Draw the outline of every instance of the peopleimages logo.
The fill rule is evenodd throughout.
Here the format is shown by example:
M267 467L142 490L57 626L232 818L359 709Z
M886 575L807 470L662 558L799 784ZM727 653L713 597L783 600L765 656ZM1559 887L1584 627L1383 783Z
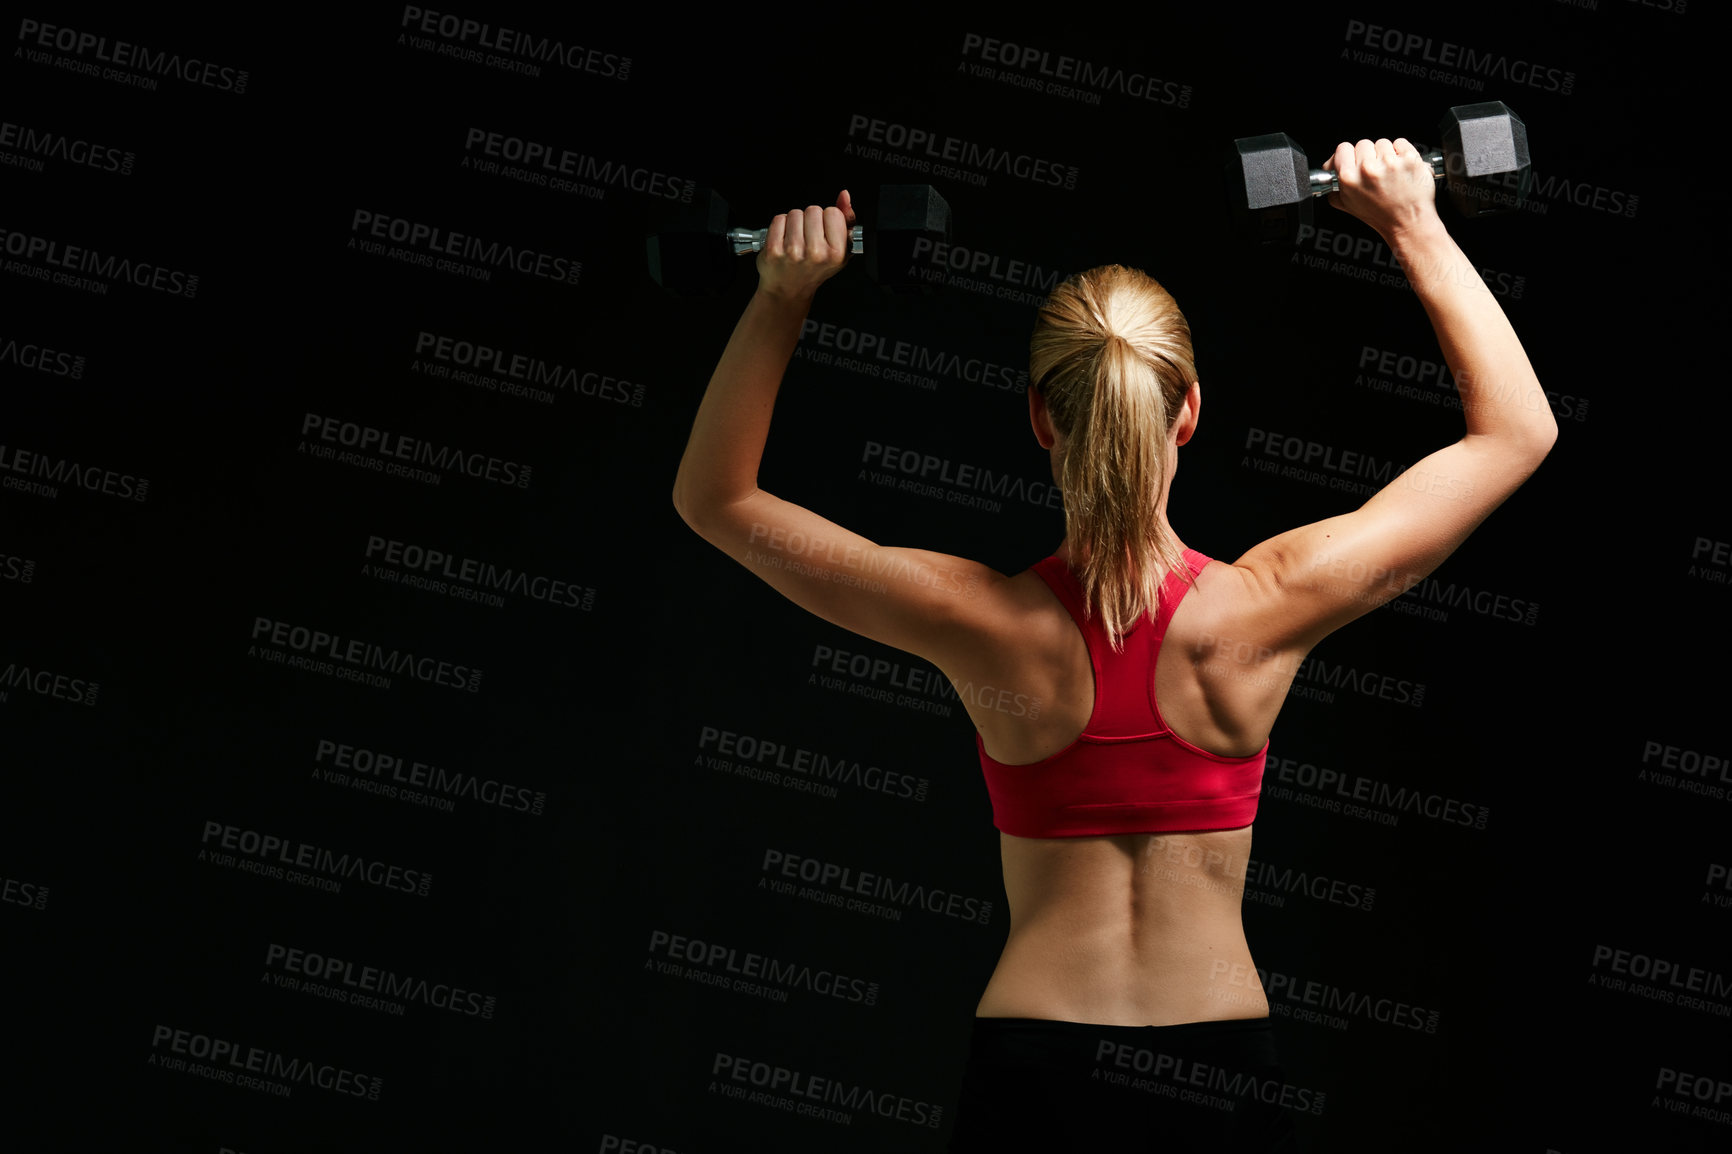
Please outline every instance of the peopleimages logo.
M1100 105L1102 92L1114 93L1136 100L1182 108L1190 106L1192 85L1159 78L1138 70L1103 64L1037 47L966 32L961 52L970 75L978 78L996 80L1018 87L1091 105Z
M0 229L0 252L19 259L6 262L6 270L16 275L105 295L110 283L122 283L192 300L197 293L200 278L195 274L53 238L14 230Z
M498 997L449 983L435 981L314 951L272 942L266 947L265 970L274 979L294 979L276 982L283 987L338 1002L400 1015L409 1002L464 1017L491 1020L496 1014Z
M254 620L248 654L274 663L368 684L376 688L390 688L389 673L472 693L479 691L483 671L469 666L380 645L358 638L354 638L258 615Z
M645 385L591 369L582 369L473 341L422 331L417 333L411 369L433 378L480 385L496 391L550 404L560 392L637 408L643 406Z
M1300 225L1297 239L1300 261L1305 267L1347 276L1388 287L1412 291L1407 272L1386 244L1368 237L1311 225ZM1515 300L1522 300L1527 290L1526 276L1482 266L1471 270L1453 270L1450 275L1477 277L1493 294Z
M1024 259L1005 257L989 251L975 250L920 236L913 243L911 258L922 280L1016 304L1039 307L1061 279L1061 272Z
M33 559L0 552L0 581L11 581L20 584L30 584L34 581L37 562Z
M48 159L103 172L131 175L136 159L132 151L43 128L0 120L0 163L34 172L42 172Z
M585 73L622 82L628 79L632 62L630 57L449 13L415 6L404 6L400 22L399 42L419 50L534 77L541 76L542 65L556 65L572 72Z
M0 876L0 904L13 904L40 911L45 909L49 895L49 886L12 877Z
M362 575L498 607L505 605L504 595L510 595L560 608L588 611L593 608L596 590L580 584L434 548L370 534L365 548Z
M1004 391L1020 391L1028 385L1027 368L959 354L863 330L807 319L802 326L801 345L809 354L830 353L832 358L814 357L820 363L835 363L852 371L860 371L862 366L874 366L887 372L872 371L868 374L897 380L894 370L906 370L908 374L930 374L947 377ZM935 387L936 381L926 385L923 379L909 381L927 388ZM858 364L845 364L834 359L835 353Z
M1723 1018L1732 1017L1732 974L1704 968L1677 960L1596 942L1594 947L1588 985Z
M498 173L525 182L564 191L585 192L597 198L609 186L639 193L652 199L691 203L697 184L692 180L674 177L656 170L597 157L557 145L478 127L470 127L465 134L463 166L487 173Z
M1489 806L1419 789L1406 783L1400 785L1294 758L1270 756L1266 762L1264 792L1271 797L1392 826L1399 824L1400 814L1409 813L1448 825L1483 831L1489 819Z
M708 768L731 771L742 776L763 776L774 782L786 775L798 782L810 783L801 788L825 791L825 796L836 797L836 784L899 799L925 801L930 786L927 779L858 760L843 753L825 753L803 748L796 743L705 725L700 730L698 763Z
M1661 1066L1656 1069L1655 1089L1657 1093L1651 1104L1653 1108L1723 1125L1732 1125L1732 1082L1716 1075L1694 1073L1667 1066Z
M1484 91L1487 79L1562 95L1572 94L1576 77L1574 72L1460 44L1349 18L1345 30L1343 55L1355 62L1414 77L1461 86L1472 91Z
M97 703L100 687L98 682L54 670L7 660L0 668L0 702L4 702L12 691L25 692L74 704L93 706Z
M1190 1104L1232 1111L1245 1099L1279 1105L1288 1110L1321 1115L1327 1095L1320 1090L1284 1083L1245 1069L1203 1062L1103 1037L1095 1045L1096 1076L1111 1085L1182 1100Z
M1340 986L1294 974L1219 960L1211 964L1210 981L1250 991L1260 987L1273 1014L1346 1030L1355 1017L1395 1028L1426 1034L1437 1034L1440 1023L1440 1011L1419 1006L1399 998Z
M422 222L357 208L351 219L351 246L374 255L385 255L420 266L488 280L493 269L505 269L554 282L576 285L581 277L582 262L557 255L460 232ZM386 250L386 242L406 247Z
M340 891L344 879L427 898L432 878L430 873L390 863L207 819L203 827L198 860L221 867L233 868L332 892Z
M716 1052L711 1072L711 1090L731 1099L777 1109L816 1120L850 1124L855 1113L865 1113L937 1130L943 1117L943 1106L865 1085L738 1055Z
M149 490L149 479L93 464L88 464L14 445L0 444L0 486L49 498L58 497L60 485L69 485L125 500L145 501Z
M1007 175L1040 185L1075 190L1080 172L1078 167L1002 148L860 114L851 115L845 153L863 160L878 160L914 171L944 177L975 186L986 186L992 174Z
M365 424L338 417L309 412L304 414L299 430L303 438L297 449L311 456L351 464L379 472L437 484L442 474L453 473L510 487L529 488L532 470L530 465ZM331 445L350 451L343 454Z
M957 463L921 450L888 445L869 440L863 443L862 463L891 470L923 481L956 486L1052 509L1063 509L1062 493L1048 482L1029 482L1018 476L967 463Z
M398 753L345 743L322 737L317 740L314 757L315 776L322 774L325 780L349 783L358 788L452 812L456 798L508 811L540 817L545 812L546 793L492 777L429 763Z
M75 379L82 378L86 365L86 355L51 348L32 341L21 341L13 337L0 337L0 365L10 365L50 375Z
M382 1089L382 1078L358 1073L337 1065L311 1060L159 1023L153 1030L148 1064L176 1072L183 1072L246 1088L263 1090L287 1097L296 1084L374 1101L378 1100Z
M1644 742L1638 780L1669 787L1716 800L1732 799L1732 756L1700 751L1654 739Z
M34 63L51 64L79 74L123 83L149 90L157 89L157 78L167 78L238 95L245 94L249 76L246 70L122 40L111 40L106 36L26 18L20 21L18 37L20 55ZM68 55L56 58L50 55L51 51Z
M646 968L667 976L679 977L781 1003L788 1002L790 990L866 1006L876 1005L880 983L802 962L794 962L731 945L656 929L650 935Z
M795 896L900 922L902 909L922 909L935 914L984 925L989 923L993 903L942 889L768 847L762 860L759 887L785 896ZM807 883L803 889L795 883Z
M1355 383L1383 392L1458 411L1464 408L1457 377L1445 362L1438 360L1365 345L1361 349L1356 368ZM1586 421L1590 402L1588 398L1548 388L1543 390L1544 401L1558 420ZM1538 395L1525 392L1514 393L1502 388L1489 389L1483 384L1469 395L1479 398L1467 403L1495 409L1513 397L1526 410L1533 411L1541 407Z

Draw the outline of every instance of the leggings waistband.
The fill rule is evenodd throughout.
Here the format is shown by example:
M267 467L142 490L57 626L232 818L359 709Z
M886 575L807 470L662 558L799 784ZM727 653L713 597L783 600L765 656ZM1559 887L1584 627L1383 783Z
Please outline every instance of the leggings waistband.
M1017 1029L1033 1027L1038 1028L1057 1028L1065 1030L1118 1031L1146 1032L1161 1031L1176 1036L1214 1032L1231 1033L1237 1031L1250 1032L1270 1028L1272 1020L1269 1016L1196 1021L1164 1025L1134 1025L1083 1023L1060 1020L1036 1018L976 1016L973 1020L975 1027Z
M1283 1078L1270 1017L1138 1026L1087 1023L1045 1019L975 1017L950 1149L955 1154L1028 1149L1050 1154L1151 1151L1167 1154L1295 1151L1294 1121L1282 1103Z
M1278 1060L1270 1017L1214 1020L1162 1025L1131 1026L1026 1018L977 1017L972 1022L971 1051L980 1058L1041 1063L1056 1061L1091 1061L1122 1046L1171 1054L1200 1060L1212 1057L1234 1065L1275 1065Z

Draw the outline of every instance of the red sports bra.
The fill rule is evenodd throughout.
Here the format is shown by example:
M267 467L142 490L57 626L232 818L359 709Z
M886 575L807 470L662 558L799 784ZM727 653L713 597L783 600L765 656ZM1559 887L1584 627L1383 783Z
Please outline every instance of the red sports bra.
M977 732L977 746L998 830L1017 836L1037 838L1234 829L1253 824L1269 744L1249 757L1228 757L1202 750L1174 734L1162 719L1154 697L1156 660L1168 623L1191 584L1177 571L1167 574L1155 615L1146 615L1124 636L1124 650L1115 654L1098 615L1085 615L1082 587L1066 562L1051 556L1033 566L1067 608L1085 638L1094 675L1096 701L1090 718L1076 742L1039 762L1008 766L989 757ZM1183 556L1195 577L1210 559L1188 548Z

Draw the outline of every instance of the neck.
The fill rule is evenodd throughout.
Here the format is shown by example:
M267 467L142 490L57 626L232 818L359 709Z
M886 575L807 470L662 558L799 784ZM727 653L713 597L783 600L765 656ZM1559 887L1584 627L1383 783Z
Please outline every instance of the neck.
M1059 557L1068 564L1074 564L1076 559L1073 555L1073 547L1071 537L1068 531L1065 536L1054 550L1053 555ZM1157 512L1161 526L1172 540L1176 543L1180 550L1189 548L1173 529L1166 515L1165 503Z

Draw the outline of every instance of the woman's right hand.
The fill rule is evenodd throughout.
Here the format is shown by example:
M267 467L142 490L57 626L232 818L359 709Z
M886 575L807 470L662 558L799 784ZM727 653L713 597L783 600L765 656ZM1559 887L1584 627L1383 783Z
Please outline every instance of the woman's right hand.
M822 282L841 270L851 254L850 231L855 222L855 214L849 193L844 189L833 207L825 208L815 205L773 217L756 260L760 291L797 300L809 300Z
M1330 204L1366 222L1387 240L1395 233L1437 223L1435 174L1418 149L1404 138L1361 140L1356 144L1340 143L1323 168L1335 172L1341 189L1328 197Z

